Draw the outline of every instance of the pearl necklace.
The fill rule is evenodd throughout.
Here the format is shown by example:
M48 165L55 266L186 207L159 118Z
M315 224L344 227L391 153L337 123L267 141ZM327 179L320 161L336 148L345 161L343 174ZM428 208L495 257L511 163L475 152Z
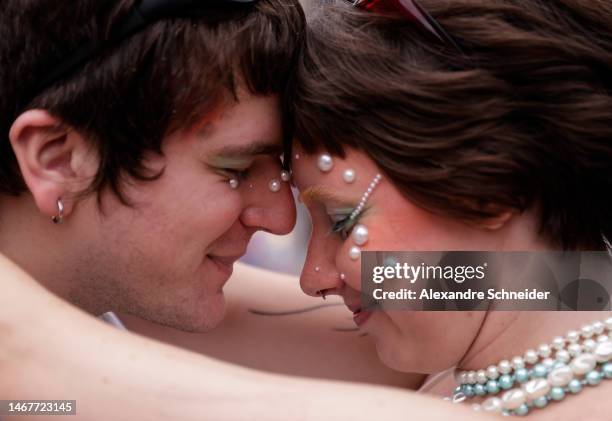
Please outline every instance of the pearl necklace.
M563 337L555 337L550 344L542 344L535 350L527 350L523 357L516 356L510 360L504 360L483 370L459 372L456 377L460 385L455 389L453 397L444 398L457 404L475 396L495 395L505 390L501 397L490 397L479 404L472 404L473 409L506 415L526 415L532 408L544 408L550 401L560 401L569 393L578 394L584 386L597 386L603 378L612 380L612 317L602 321L598 321L584 326L578 331L570 331Z

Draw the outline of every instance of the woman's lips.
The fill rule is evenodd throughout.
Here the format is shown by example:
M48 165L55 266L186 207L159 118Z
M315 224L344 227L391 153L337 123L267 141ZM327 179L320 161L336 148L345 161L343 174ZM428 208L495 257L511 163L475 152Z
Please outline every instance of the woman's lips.
M371 312L366 310L361 310L360 308L354 311L353 312L353 319L355 323L357 326L361 326L366 323L366 322L370 317L372 314Z

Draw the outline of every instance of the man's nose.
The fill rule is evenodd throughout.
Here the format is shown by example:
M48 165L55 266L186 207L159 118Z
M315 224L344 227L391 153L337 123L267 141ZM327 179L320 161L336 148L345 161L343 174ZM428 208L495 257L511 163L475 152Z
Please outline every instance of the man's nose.
M295 226L296 218L296 212L295 203L289 182L286 181L287 173L282 178L280 167L278 170L259 177L250 181L246 181L246 185L242 186L247 197L246 205L241 217L241 221L245 226L269 232L278 235L284 235L290 233Z

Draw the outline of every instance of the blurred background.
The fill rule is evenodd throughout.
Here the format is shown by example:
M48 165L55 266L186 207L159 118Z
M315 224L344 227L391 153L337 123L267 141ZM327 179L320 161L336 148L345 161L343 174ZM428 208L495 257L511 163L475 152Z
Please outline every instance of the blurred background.
M248 247L247 253L240 261L273 270L290 274L299 275L305 259L308 242L310 235L310 220L306 208L296 200L297 216L297 222L294 229L290 234L283 236L279 236L260 231L255 234ZM297 198L297 192L293 188L294 198Z

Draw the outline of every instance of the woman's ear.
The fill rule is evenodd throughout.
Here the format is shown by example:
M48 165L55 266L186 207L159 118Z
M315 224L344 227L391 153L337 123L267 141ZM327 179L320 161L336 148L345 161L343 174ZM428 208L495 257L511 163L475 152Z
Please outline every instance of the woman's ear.
M64 204L64 214L68 215L72 210L75 196L87 188L97 171L99 163L96 155L86 138L46 111L42 110L28 110L20 115L14 122L9 133L10 142L17 159L22 176L32 195L40 212L49 216L57 215L57 200L62 197Z
M479 227L489 230L496 230L500 229L506 225L509 220L514 216L514 212L510 211L501 212L495 216L484 219L478 223Z

